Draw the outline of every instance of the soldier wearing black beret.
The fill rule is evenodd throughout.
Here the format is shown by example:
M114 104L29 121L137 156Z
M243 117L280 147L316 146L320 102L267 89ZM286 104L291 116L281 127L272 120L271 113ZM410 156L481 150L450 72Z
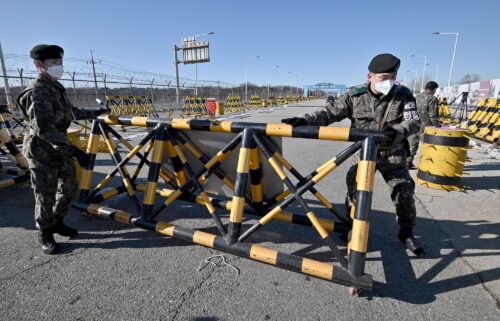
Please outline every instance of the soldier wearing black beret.
M68 212L69 206L77 190L73 157L77 158L81 165L88 161L87 155L71 144L66 137L66 132L73 119L81 119L94 118L106 111L101 109L89 110L78 108L72 105L62 84L58 81L64 74L63 61L64 50L60 46L43 44L35 46L29 53L38 71L38 78L19 95L17 102L29 127L29 133L24 137L23 148L23 154L28 162L31 173L31 181L35 196L35 217L36 225L39 229L38 240L45 254L56 254L60 249L53 236L54 233L69 237L77 236L77 230L64 225L63 219Z
M387 137L386 141L378 145L377 168L390 188L390 194L396 209L397 220L400 226L398 237L414 254L420 257L425 254L423 247L419 245L413 234L416 218L416 211L414 199L415 184L409 173L407 162L407 149L405 145L407 137L418 132L420 128L420 122L416 107L415 99L409 89L395 82L400 64L400 59L389 53L383 53L374 57L368 65L367 83L355 87L332 102L328 103L323 110L300 117L287 118L282 121L293 126L312 125L326 126L334 122L338 122L346 118L350 119L352 128L381 130ZM346 198L346 206L349 214L354 200L357 166L357 160L348 171L346 179L348 194Z

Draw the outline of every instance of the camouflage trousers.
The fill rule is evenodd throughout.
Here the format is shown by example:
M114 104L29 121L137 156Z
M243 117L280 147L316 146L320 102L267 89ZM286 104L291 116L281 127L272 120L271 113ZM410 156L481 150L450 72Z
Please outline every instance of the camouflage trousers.
M72 157L63 157L53 161L39 161L32 159L28 159L31 172L31 184L34 191L35 201L35 218L38 229L46 229L55 225L57 221L63 219L68 212L70 204L77 191L77 186L75 169Z
M410 155L408 155L407 160L408 163L413 162L418 150L420 139L420 134L413 134L415 135L411 135L406 139L408 139Z
M414 197L415 183L409 173L406 159L407 159L406 151L403 149L387 156L378 155L376 168L380 173L390 188L391 197L396 209L397 221L401 227L414 227L416 219L416 211ZM357 164L351 166L346 175L347 190L346 204L351 205L355 196L356 182Z

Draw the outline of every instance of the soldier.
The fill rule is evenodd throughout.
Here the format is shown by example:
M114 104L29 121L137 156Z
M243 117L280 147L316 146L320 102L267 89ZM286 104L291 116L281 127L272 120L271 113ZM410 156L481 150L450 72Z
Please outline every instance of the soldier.
M35 197L35 217L37 228L39 228L38 239L44 253L53 255L59 251L59 247L53 238L54 233L69 237L77 236L78 231L65 225L63 219L76 192L77 186L75 175L75 169L72 157L77 158L81 164L89 161L87 155L74 146L70 144L66 136L66 132L73 119L94 118L108 110L103 109L87 110L74 107L70 102L64 88L57 80L63 76L63 49L55 45L37 45L29 52L39 73L37 79L19 95L17 102L29 126L29 133L24 137L23 154L28 161L31 172L31 182Z
M368 83L352 88L350 92L339 97L334 103L327 104L323 110L300 117L287 118L281 121L293 126L312 125L319 125L326 126L334 122L340 121L346 118L351 119L352 127L363 129L380 129L388 138L378 147L377 164L377 169L390 187L392 200L396 208L396 212L400 228L398 236L401 242L405 243L408 249L418 256L424 256L424 250L418 243L413 234L416 217L416 210L413 197L415 184L409 173L406 161L406 152L403 142L408 136L417 132L420 127L420 121L418 116L414 97L408 88L394 83L401 60L390 54L381 54L374 57L368 67ZM353 165L349 170L346 178L348 193L345 201L349 212L354 197L356 178L357 165Z
M410 154L407 160L409 168L414 168L413 161L418 149L420 137L424 131L426 126L439 126L439 108L438 110L439 103L438 99L434 95L438 87L437 83L433 81L430 81L426 84L424 92L417 95L416 97L417 109L421 122L421 126L420 130L417 134L408 136L408 139Z

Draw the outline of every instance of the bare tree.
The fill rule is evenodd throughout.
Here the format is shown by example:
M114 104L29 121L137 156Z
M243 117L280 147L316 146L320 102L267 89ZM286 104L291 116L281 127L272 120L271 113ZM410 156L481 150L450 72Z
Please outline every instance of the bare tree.
M471 83L480 81L480 76L477 74L466 74L459 82L459 84L469 84Z

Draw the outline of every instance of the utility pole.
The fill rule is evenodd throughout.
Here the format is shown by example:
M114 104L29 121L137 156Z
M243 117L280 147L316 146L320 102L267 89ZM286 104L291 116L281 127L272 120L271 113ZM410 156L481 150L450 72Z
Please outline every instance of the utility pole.
M154 77L151 82L151 101L154 102L154 91L153 87L154 81Z
M19 72L21 84L22 88L24 88L24 84L23 73L23 68L17 68L18 72Z
M10 89L8 79L7 73L5 65L5 62L1 45L1 42L0 44L0 61L2 69L4 81L6 97L7 104L9 104L9 106L12 102Z
M179 74L178 65L179 63L177 53L180 48L178 48L175 44L173 48L174 54L174 60L176 79L176 102L179 107L180 103L180 93Z
M93 53L91 49L91 62L93 70L93 75L95 86L95 93L97 99L98 97L98 88L96 76L95 66L95 62L93 57Z

